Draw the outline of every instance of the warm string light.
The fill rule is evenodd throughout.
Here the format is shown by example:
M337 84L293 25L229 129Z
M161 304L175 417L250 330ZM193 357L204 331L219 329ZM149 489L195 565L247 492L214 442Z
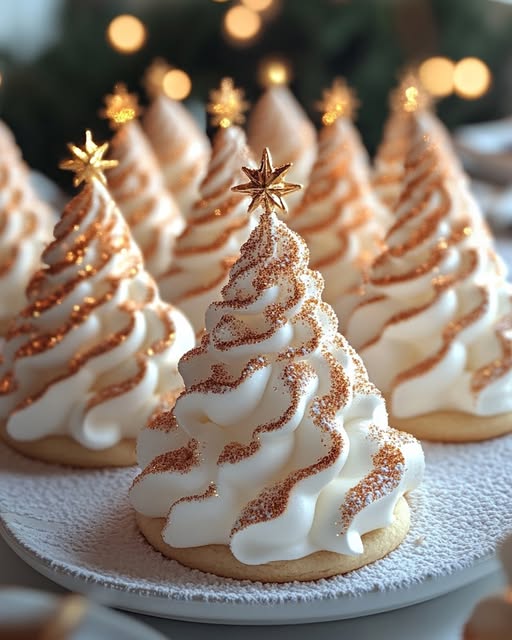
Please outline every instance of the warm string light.
M107 39L113 48L123 54L131 54L141 49L145 42L147 37L147 33L146 28L140 19L132 15L126 14L118 16L111 21L107 29Z
M161 58L156 58L146 70L144 74L143 84L147 93L152 99L163 93L174 100L184 100L191 93L192 83L190 76L183 70L171 67L166 61Z
M467 57L459 61L455 66L453 78L454 90L460 96L466 99L477 99L486 93L491 83L491 73L487 65L480 59L473 57Z
M334 123L340 117L353 118L356 110L359 104L354 91L349 87L343 78L339 77L334 79L330 88L323 90L323 98L315 104L315 108L322 113L322 121L324 125L328 126Z
M153 99L163 92L163 82L165 76L171 68L169 64L163 58L155 58L145 71L142 82L147 94Z
M430 94L436 97L444 97L449 95L453 92L454 84L454 72L455 64L448 58L439 56L435 56L423 61L419 67L418 72L421 83Z
M249 103L244 100L244 90L235 87L232 78L222 78L219 89L215 89L210 92L210 101L207 107L207 112L212 116L211 121L212 126L218 126L222 128L227 128L234 124L243 124L245 120L244 112L249 108Z
M258 80L262 87L267 88L273 86L287 85L291 79L291 67L288 61L282 58L276 57L271 57L263 60L260 64L258 70Z
M230 8L226 13L224 17L224 28L228 36L234 40L242 43L253 40L259 32L262 25L262 21L259 14L246 6L242 5L237 5Z
M186 72L180 69L171 69L164 75L162 87L165 94L169 97L175 100L184 100L191 93L192 83L190 77Z
M242 4L253 11L258 12L263 12L269 9L272 5L274 0L242 0Z
M132 120L140 115L141 109L138 103L137 95L129 93L124 83L117 83L114 87L114 92L105 96L104 100L105 104L105 108L100 111L100 116L109 120L110 126L114 129L120 128L124 124Z

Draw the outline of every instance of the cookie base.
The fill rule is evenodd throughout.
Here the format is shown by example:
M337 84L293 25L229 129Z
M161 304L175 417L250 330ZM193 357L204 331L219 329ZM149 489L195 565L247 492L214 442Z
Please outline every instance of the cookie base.
M362 536L365 552L356 556L343 555L328 551L320 551L295 560L269 562L262 565L248 565L241 562L234 557L228 546L215 544L190 548L177 548L169 546L162 538L162 531L166 523L166 518L153 518L137 513L136 518L140 530L148 542L165 556L174 560L185 566L223 577L244 580L278 583L297 581L308 581L321 579L349 572L380 559L396 548L404 539L410 527L410 513L406 498L400 497L395 509L395 520L390 526L373 531Z
M120 467L132 466L136 464L136 438L124 439L112 447L98 450L87 449L68 436L53 435L30 441L22 441L12 438L8 433L5 425L0 426L0 437L13 449L30 458L46 462L85 468Z
M512 432L512 413L506 413L493 416L477 416L461 412L451 411L441 411L422 415L403 418L398 418L390 414L388 423L393 427L410 433L418 439L441 442L476 442L495 438Z

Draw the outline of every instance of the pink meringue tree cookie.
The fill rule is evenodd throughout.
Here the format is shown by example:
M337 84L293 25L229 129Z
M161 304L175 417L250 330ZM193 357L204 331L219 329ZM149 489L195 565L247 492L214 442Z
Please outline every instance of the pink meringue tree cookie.
M156 280L171 267L175 239L183 231L185 222L176 202L165 186L162 173L150 144L139 123L136 118L140 111L136 95L128 93L125 85L117 84L113 93L105 97L106 107L102 114L108 118L116 132L111 142L109 156L118 162L117 166L110 170L107 177L109 189L129 225L134 238L142 252L146 268Z
M373 258L382 250L385 231L391 220L387 210L376 197L372 190L366 153L352 119L357 102L353 93L341 79L336 79L329 90L324 91L324 99L317 105L323 114L322 120L324 124L319 137L318 155L312 171L310 181L299 204L289 218L289 226L303 237L309 249L311 268L321 271L325 281L324 299L336 310L342 332L347 315L359 297L360 289Z
M209 140L205 132L201 130L189 111L181 103L166 96L163 92L161 82L154 83L151 79L153 74L164 74L170 67L164 63L155 61L148 70L146 76L146 89L153 100L143 116L144 130L150 141L162 170L166 187L171 192L184 216L187 217L191 208L199 197L199 188L207 170L211 149ZM157 66L164 66L160 71Z
M88 132L84 149L70 145L74 158L61 165L76 172L75 183L87 182L80 193L68 204L55 228L53 241L43 252L44 267L32 278L27 290L28 303L18 314L7 334L0 366L0 416L4 437L13 448L33 458L80 466L122 466L135 464L135 439L138 431L159 408L171 406L182 389L182 380L177 368L178 358L195 344L193 330L180 312L161 301L154 281L144 269L142 257L119 210L104 186L103 170L116 162L102 159L108 145L96 146Z
M303 185L307 184L317 153L317 137L315 128L302 108L287 86L271 86L264 92L251 111L248 122L248 139L250 148L256 157L260 157L265 147L270 147L275 150L274 159L277 164L292 163L289 175L290 179ZM288 202L289 209L293 212L294 207L298 204L301 198L300 192L291 195Z
M308 251L302 239L275 216L273 206L284 207L282 197L297 187L282 181L289 165L274 169L267 149L259 169L243 168L250 181L238 189L252 196L251 210L262 204L261 219L244 246L218 301L211 303L206 315L206 331L200 344L179 362L186 388L171 412L162 414L139 435L138 454L143 471L135 480L129 494L142 532L156 549L188 566L232 578L277 582L318 579L358 568L387 554L402 541L409 527L409 511L403 494L415 488L421 479L424 463L421 447L415 439L388 427L384 400L369 380L360 358L338 332L335 313L322 299L322 275L308 268Z
M40 266L40 256L44 247L51 239L54 220L53 214L48 206L34 192L29 181L29 171L22 159L21 152L11 132L5 124L0 121L0 336L4 335L13 316L26 304L25 289L30 278Z
M364 294L348 320L347 337L360 353L372 379L387 397L393 424L423 438L444 441L467 441L487 439L512 431L512 398L509 392L512 381L512 286L506 282L506 269L495 253L467 192L465 184L455 179L446 162L444 151L427 137L419 134L406 162L406 180L397 210L397 220L386 237L387 249L373 264Z
M208 108L212 116L214 125L219 127L213 142L213 150L207 173L200 187L200 199L196 202L187 219L185 229L175 244L173 264L168 272L161 275L158 282L163 298L180 307L191 321L198 336L204 328L204 317L207 307L218 295L228 279L230 267L239 255L241 245L246 241L255 223L254 219L247 215L247 199L242 195L233 193L230 188L239 182L243 176L240 167L251 160L244 131L238 125L243 119L243 112L246 107L240 90L234 88L231 79L225 77L218 90L211 92L212 100Z

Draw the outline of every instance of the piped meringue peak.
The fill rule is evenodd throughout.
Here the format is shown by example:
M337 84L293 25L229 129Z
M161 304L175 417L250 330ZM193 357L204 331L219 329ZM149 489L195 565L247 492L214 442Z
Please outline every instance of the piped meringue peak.
M27 303L7 332L0 369L0 418L6 422L7 432L13 441L28 442L55 435L71 438L85 449L98 450L109 448L126 439L134 439L139 429L159 406L168 406L182 389L182 381L177 369L178 358L194 345L194 334L188 322L181 313L161 301L154 281L144 269L142 257L118 208L98 177L107 145L97 148L88 135L88 149L76 155L76 169L85 184L77 196L69 202L54 230L54 240L45 250L42 257L45 267L35 274L27 289Z
M284 178L291 167L293 163L288 163L278 167L274 168L272 164L272 160L269 149L266 147L263 151L259 168L255 169L243 166L242 170L249 179L249 182L232 187L232 191L248 194L252 199L247 212L251 213L261 205L265 212L269 213L277 209L285 213L288 211L286 203L283 199L283 197L301 189L302 185L284 182Z
M360 351L373 380L389 398L392 412L398 418L414 417L437 411L452 411L481 416L494 416L512 411L512 398L509 391L512 384L512 337L510 329L512 316L512 288L506 281L506 271L483 229L482 217L465 184L453 170L441 146L418 127L415 141L407 157L405 182L396 210L397 218L386 239L387 249L373 264L364 295L349 319L347 337Z
M276 217L272 200L264 205L259 221L231 269L228 283L206 313L206 331L199 346L187 353L178 365L186 386L172 412L161 415L139 435L138 453L143 472L135 479L130 494L135 509L144 516L166 518L162 539L174 548L217 544L228 545L235 558L246 564L263 564L271 561L299 559L322 549L355 556L363 552L362 534L392 524L396 502L419 483L424 466L420 444L410 436L389 428L383 398L370 382L360 358L338 332L335 312L322 300L323 279L319 273L308 269L308 251L303 240ZM264 194L269 182L263 179L257 188ZM266 172L267 178L273 170L269 156Z
M173 263L168 271L159 276L158 282L163 298L179 306L191 321L198 335L203 331L206 308L219 294L228 279L230 267L239 255L241 246L247 239L256 222L255 217L247 213L247 199L243 194L231 192L231 188L243 179L241 165L249 165L252 161L243 129L236 125L225 128L220 127L214 135L212 153L206 176L200 185L200 196L187 215L185 229L177 239L174 248Z

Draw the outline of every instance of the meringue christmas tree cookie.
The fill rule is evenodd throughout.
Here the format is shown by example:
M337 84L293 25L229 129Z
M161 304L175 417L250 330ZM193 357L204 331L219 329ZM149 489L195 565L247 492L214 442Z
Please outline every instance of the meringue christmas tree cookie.
M421 135L409 154L406 166L406 183L399 203L397 221L386 238L388 248L373 264L365 294L349 319L347 337L360 352L372 379L387 397L393 423L421 437L437 440L479 440L496 436L512 430L512 332L512 288L506 281L506 271L474 215L475 206L467 206L468 193L461 197L459 190L466 186L450 178L443 151Z
M378 559L402 542L410 522L404 494L418 484L424 467L420 443L388 427L384 400L369 380L360 359L337 330L336 314L321 298L323 283L320 273L309 270L307 249L300 237L279 221L271 209L282 204L281 197L296 187L283 182L286 166L274 170L267 155L259 170L246 170L251 182L240 188L253 195L252 207L263 204L265 211L233 267L220 299L209 307L206 317L206 332L199 346L181 359L180 368L187 388L171 412L160 415L140 436L138 446L139 463L145 468L134 481L130 495L142 532L157 549L186 565L230 577L267 581L310 580L348 571Z
M245 134L238 124L245 105L238 90L234 88L230 79L223 79L220 90L212 92L212 101L209 107L214 123L219 129L214 138L212 155L206 176L201 185L201 197L195 204L187 219L185 229L175 244L173 265L167 273L161 275L158 282L163 298L179 306L189 318L197 334L204 329L204 314L211 301L215 299L227 281L230 266L239 255L240 247L247 239L254 224L253 220L246 215L247 203L244 196L232 193L231 189L243 176L240 167L250 160Z
M102 167L107 168L113 161L101 160L107 145L96 147L88 131L85 149L70 146L75 157L62 166L77 171L76 184L85 179L85 187L68 205L54 231L55 239L42 254L45 267L34 276L27 290L28 304L19 314L7 334L0 371L0 417L4 424L4 435L12 447L32 457L83 466L123 465L135 463L135 438L140 427L162 406L171 406L183 385L177 369L178 358L194 344L193 331L183 315L160 300L155 283L143 267L142 257L119 210L100 180Z
M272 147L275 151L275 160L277 164L294 163L289 173L290 180L306 185L317 154L317 144L315 128L298 102L289 89L285 86L272 86L265 91L252 110L248 122L248 135L249 145L255 156L259 157L265 147ZM289 198L288 205L291 211L299 202L301 195L297 193Z
M358 299L359 291L372 260L381 251L384 229L389 224L389 214L372 192L366 156L358 134L351 120L356 100L352 93L341 80L337 78L329 91L324 91L324 100L318 105L323 112L324 125L319 136L319 150L308 187L290 219L289 226L304 238L309 249L311 268L319 270L325 279L324 299L336 310L342 328L349 311Z
M53 224L53 215L49 207L36 196L29 182L29 173L21 157L21 153L9 129L0 121L0 335L4 335L9 323L13 317L25 304L25 288L30 278L40 265L40 255L45 245L50 241Z
M110 157L118 161L118 165L108 172L108 187L129 225L134 238L142 252L146 268L155 279L170 268L174 243L176 238L184 228L184 220L176 202L165 186L161 171L151 146L137 120L138 108L136 97L128 93L124 85L116 85L114 94L106 96L106 108L103 112L117 131L111 142Z
M166 186L175 198L181 211L187 216L191 207L199 197L199 186L206 172L211 149L207 134L201 130L192 116L180 102L171 99L164 95L160 86L151 82L152 74L159 74L159 69L149 67L147 74L147 89L153 99L142 120L144 129L153 147L163 173ZM153 67L162 63L155 62Z

